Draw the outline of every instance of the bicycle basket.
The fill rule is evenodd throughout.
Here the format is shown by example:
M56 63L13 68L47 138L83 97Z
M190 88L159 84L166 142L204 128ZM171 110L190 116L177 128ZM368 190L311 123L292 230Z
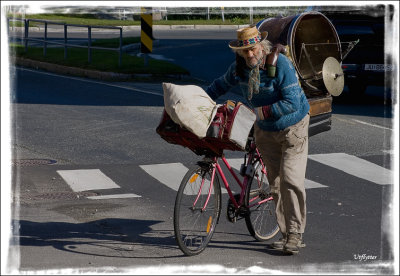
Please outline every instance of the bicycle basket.
M175 123L170 117L164 109L161 120L156 130L157 133L168 143L180 145L188 148L198 155L215 156L222 156L223 150L241 151L245 150L248 135L255 121L255 114L241 103L235 104L231 108L227 102L226 104L220 106L208 131L207 136L201 139L186 129Z

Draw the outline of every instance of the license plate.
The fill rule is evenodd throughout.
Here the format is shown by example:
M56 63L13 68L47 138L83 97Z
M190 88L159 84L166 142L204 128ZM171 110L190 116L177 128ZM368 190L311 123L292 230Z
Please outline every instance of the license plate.
M365 64L364 70L374 71L394 71L394 65L376 64Z

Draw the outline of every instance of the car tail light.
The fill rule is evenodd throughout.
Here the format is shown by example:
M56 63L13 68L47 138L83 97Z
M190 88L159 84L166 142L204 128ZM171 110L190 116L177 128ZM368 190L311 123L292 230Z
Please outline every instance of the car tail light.
M358 66L357 64L342 64L342 66L341 66L343 70L357 70Z

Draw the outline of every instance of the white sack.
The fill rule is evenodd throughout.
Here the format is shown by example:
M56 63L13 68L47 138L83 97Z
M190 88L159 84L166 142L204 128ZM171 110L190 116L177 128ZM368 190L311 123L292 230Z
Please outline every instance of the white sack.
M185 128L200 138L206 137L207 130L211 123L217 111L217 105L200 86L192 85L177 85L170 83L162 83L164 92L164 102L165 110L174 122Z
M256 120L256 114L249 108L242 104L237 107L238 109L233 121L231 129L228 138L244 150L247 142L248 136L253 125Z

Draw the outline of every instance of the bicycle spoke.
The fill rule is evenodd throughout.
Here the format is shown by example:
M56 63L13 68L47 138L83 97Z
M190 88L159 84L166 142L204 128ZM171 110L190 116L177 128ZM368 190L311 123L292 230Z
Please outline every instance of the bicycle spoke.
M187 255L193 255L198 254L203 251L209 242L214 231L217 220L220 210L220 188L218 180L211 181L211 170L200 167L196 167L188 172L183 179L176 198L174 216L174 227L176 240L181 250Z
M273 200L269 193L269 186L266 177L265 170L262 169L262 164L258 161L254 164L255 172L253 176L249 181L246 196L246 204L249 209L249 214L246 218L246 224L249 231L256 239L262 241L270 239L279 231L279 226L278 228L275 212L275 205Z

